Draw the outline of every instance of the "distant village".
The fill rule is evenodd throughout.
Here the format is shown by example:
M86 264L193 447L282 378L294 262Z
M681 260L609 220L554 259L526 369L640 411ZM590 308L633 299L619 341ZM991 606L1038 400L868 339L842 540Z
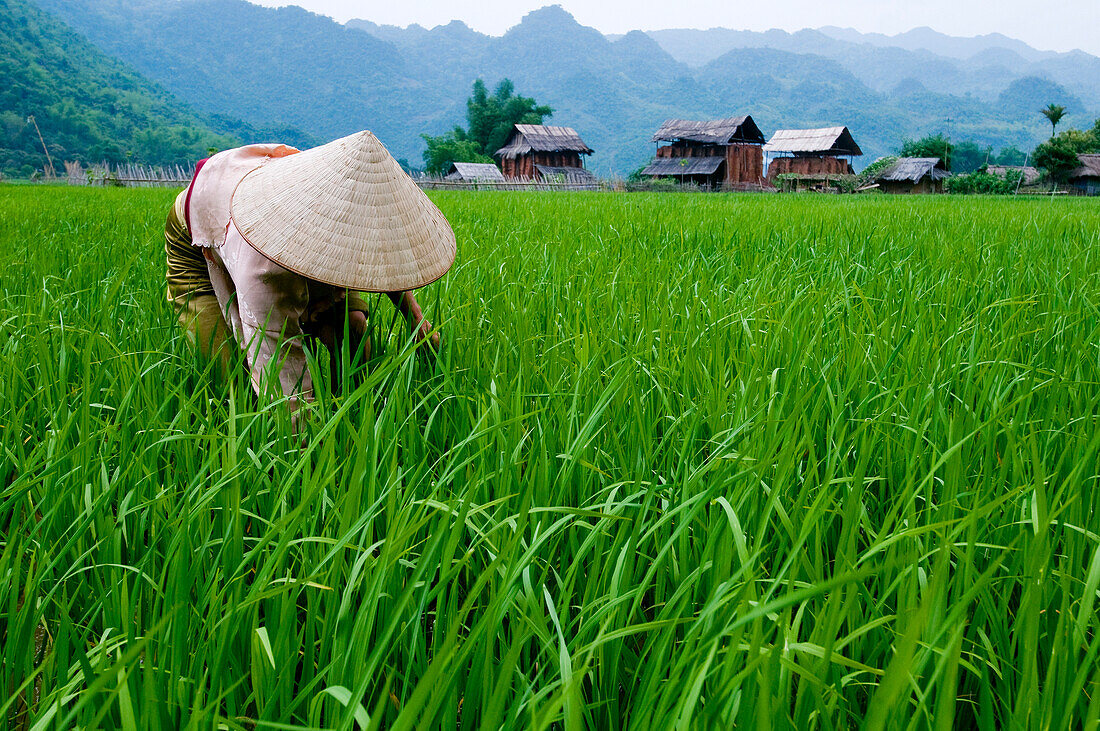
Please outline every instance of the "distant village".
M952 192L1051 193L1100 196L1100 154L1081 154L1065 185L1053 190L1036 167L988 164L981 169L987 180L999 180L999 191L966 190L956 185L967 175L952 176L942 157L881 158L857 176L851 161L864 154L848 126L776 130L768 140L750 115L707 121L669 119L650 138L656 149L652 160L634 175L637 181L603 180L586 168L585 158L595 152L572 127L515 123L504 145L494 153L495 163L453 162L443 177L431 177L420 171L408 170L422 188L533 189L572 190L671 190L859 193L876 191L891 194L936 194ZM105 163L88 167L69 161L64 162L65 175L70 185L118 185L132 187L187 185L194 167L154 167L131 164L113 167ZM54 179L51 161L45 178Z
M709 121L670 119L663 123L650 140L657 145L654 159L640 173L641 178L716 191L850 192L877 191L893 194L941 194L950 175L941 157L900 157L858 183L851 160L864 154L847 126L778 130L768 140L750 115ZM448 175L441 181L444 185L513 186L533 185L584 188L598 188L601 182L585 166L585 157L594 152L572 127L516 124L506 144L494 154L498 164L453 162ZM1080 195L1100 195L1100 155L1079 155L1080 167L1070 175L1067 192ZM1021 188L1038 183L1041 172L1032 166L987 166L988 174L1017 180Z

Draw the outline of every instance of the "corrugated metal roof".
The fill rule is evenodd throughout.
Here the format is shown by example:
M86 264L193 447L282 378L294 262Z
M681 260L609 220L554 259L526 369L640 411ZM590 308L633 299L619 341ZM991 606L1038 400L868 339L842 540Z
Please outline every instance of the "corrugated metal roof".
M598 180L594 174L584 168L568 167L561 167L537 165L535 167L542 178L559 178L568 183L596 183Z
M680 140L711 144L728 144L735 140L752 143L763 144L765 137L749 115L710 121L696 121L677 119L666 120L652 138L652 142L666 141L671 142Z
M656 158L642 171L642 175L652 177L706 175L711 175L718 171L725 159L721 157L693 157L689 158Z
M877 181L900 182L911 182L915 183L930 175L933 181L945 179L948 175L942 164L940 158L910 158L904 157L899 159L877 177Z
M454 162L452 166L452 172L447 176L447 180L461 180L483 182L504 182L505 178L499 169L491 163L476 163Z
M813 153L826 153L836 155L859 156L863 154L847 127L833 127L829 128L792 130L778 130L763 148L765 152Z
M505 145L494 154L498 157L514 157L532 152L576 152L582 154L592 154L593 150L586 145L575 130L569 127L517 124Z
M1100 154L1082 154L1077 157L1082 166L1073 171L1070 176L1071 179L1082 178L1100 177Z

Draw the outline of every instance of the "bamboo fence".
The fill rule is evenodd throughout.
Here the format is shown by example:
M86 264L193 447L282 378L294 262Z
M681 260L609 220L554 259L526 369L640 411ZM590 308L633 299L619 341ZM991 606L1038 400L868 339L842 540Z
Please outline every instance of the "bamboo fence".
M104 163L85 168L78 162L64 162L67 181L70 185L83 186L156 187L180 187L188 185L193 175L194 168L189 166L179 166L159 167L129 164L114 166Z

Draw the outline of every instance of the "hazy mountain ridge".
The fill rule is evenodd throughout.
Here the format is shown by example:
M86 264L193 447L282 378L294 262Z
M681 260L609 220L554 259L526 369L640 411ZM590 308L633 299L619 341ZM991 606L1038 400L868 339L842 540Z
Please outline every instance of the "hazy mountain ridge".
M943 56L964 59L990 49L1007 49L1031 61L1057 56L1058 52L1038 50L1023 42L998 33L994 33L970 37L952 36L938 32L928 27L921 27L893 36L877 33L862 33L853 29L826 25L818 30L829 37L853 43L863 43L880 46L890 46L911 50L924 50Z
M887 91L904 78L916 78L933 90L956 95L971 94L993 101L1005 86L1021 76L1045 77L1065 87L1078 96L1100 98L1100 58L1078 51L1063 53L1037 50L1020 41L996 34L967 38L948 36L923 27L897 36L862 34L852 29L827 28L817 30L752 32L716 28L707 30L676 29L647 32L675 59L692 66L702 66L736 48L758 47L823 56L837 61L874 90Z
M1075 114L1087 118L1100 104L1088 104L1080 98L1100 98L1100 59L1081 52L1062 54L1034 49L1022 42L997 34L961 39L922 28L894 37L825 28L791 33L775 30L762 33L721 29L684 31L679 44L674 36L681 31L657 31L605 36L615 44L646 37L655 41L654 60L646 69L657 84L671 75L685 82L690 77L707 96L733 96L766 127L847 122L846 112L862 117L871 106L879 109L875 119L862 119L864 132L898 137L898 129L907 130L903 136L943 129L952 134L970 134L986 144L1033 144L1041 139L1043 124L1037 113L1035 87L1044 86L1041 105L1057 99ZM384 37L399 48L409 48L408 38L415 34L421 44L429 44L440 29L410 28L407 37L400 28L389 26ZM922 104L927 121L917 130L892 106ZM716 58L704 38L718 35L730 49ZM865 147L877 153L889 148L873 137ZM681 99L699 101L700 90L683 89ZM1024 99L1016 99L1022 79L1030 82ZM988 121L986 133L972 129L983 117ZM1082 70L1081 62L1098 66L1095 74ZM492 37L478 34L484 47L492 46ZM1010 120L998 114L1005 106L1013 109ZM807 83L774 83L781 76ZM799 111L797 96L809 92ZM349 21L373 32L365 21ZM722 76L723 66L736 65L730 72ZM1030 127L1035 132L1024 133L1021 127ZM714 82L721 77L728 88Z
M987 144L1031 147L1049 133L1044 120L1030 106L1036 93L1053 102L1075 97L1048 77L1021 88L1011 87L1038 64L1066 64L1065 55L1030 61L1019 48L982 47L980 62L960 68L959 61L927 51L859 44L855 56L850 42L816 31L757 34L726 30L747 43L693 67L650 32L611 37L581 25L556 5L533 12L502 36L484 36L458 21L434 28L381 26L365 21L336 22L297 8L267 9L238 0L38 0L106 50L127 59L142 72L203 110L240 116L257 125L279 120L327 139L363 128L373 128L396 155L418 162L423 145L420 133L438 134L463 121L470 84L479 76L492 86L503 76L514 80L518 92L554 107L551 123L574 126L597 151L591 166L600 173L626 173L652 157L651 132L667 117L705 118L750 113L769 134L778 127L848 124L870 159L895 149L904 138L939 131ZM954 88L965 81L983 92L966 94Z

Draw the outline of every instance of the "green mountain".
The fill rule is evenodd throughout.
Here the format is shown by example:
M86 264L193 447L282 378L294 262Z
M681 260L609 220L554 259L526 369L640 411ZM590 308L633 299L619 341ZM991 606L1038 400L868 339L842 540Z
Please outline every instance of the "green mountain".
M364 120L385 140L406 136L415 140L422 126L432 126L419 102L425 96L437 95L436 89L410 72L408 64L391 45L294 6L272 10L238 0L186 0L178 3L153 0L47 0L38 4L84 34L102 50L133 65L137 70L203 112L238 117L257 125L281 124L330 138L362 128Z
M418 161L424 147L420 134L440 134L463 120L471 83L481 76L491 87L504 76L514 80L517 91L555 109L550 123L574 126L596 151L589 165L601 174L626 174L652 157L651 134L668 117L709 118L751 113L768 134L776 128L848 124L866 153L864 163L896 149L904 139L935 132L1000 148L1011 144L1028 150L1050 134L1032 102L1037 97L1074 107L1070 124L1096 110L1088 70L1095 57L1044 53L994 37L980 39L967 59L963 43L915 32L893 45L847 39L842 31L756 34L734 31L664 31L609 37L581 25L557 5L537 10L500 38L479 34L458 21L434 28L380 26L363 20L342 24L296 7L264 8L239 0L37 0L108 53L122 59L204 113L239 117L254 125L290 125L327 139L365 128L373 129L396 156ZM1074 58L1085 72L1072 70Z
M226 147L234 142L229 136L216 134L182 103L174 100L162 89L133 72L126 65L106 55L76 33L26 0L0 0L0 94L0 170L10 175L27 175L46 166L46 158L37 134L27 117L34 116L60 174L64 160L124 162L128 160L156 164L172 164L192 161L212 147Z

